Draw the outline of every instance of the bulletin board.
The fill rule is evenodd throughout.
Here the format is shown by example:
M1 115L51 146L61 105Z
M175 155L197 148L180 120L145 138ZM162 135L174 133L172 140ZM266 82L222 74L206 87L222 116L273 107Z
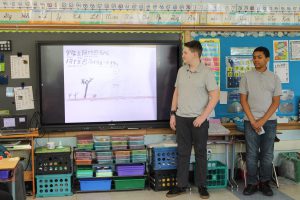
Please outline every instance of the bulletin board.
M283 73L285 69L288 69L288 75L282 78L289 80L282 80L283 95L281 99L281 103L277 113L278 116L288 116L290 117L298 115L298 103L300 96L300 89L299 91L300 81L299 77L300 71L300 63L298 54L299 50L300 36L292 33L280 32L229 32L225 33L207 32L193 32L192 35L193 39L199 40L212 38L219 39L220 43L220 91L227 91L229 97L226 104L218 104L215 110L216 117L220 118L223 117L233 118L237 116L242 118L244 114L239 108L239 106L235 107L234 112L230 106L231 104L235 104L239 95L238 90L239 73L243 73L252 69L249 67L242 67L249 65L244 65L241 63L250 63L254 67L251 62L253 49L259 46L266 46L270 51L270 55L269 70L274 72L274 64L279 72L277 73ZM237 66L236 77L233 73L232 78L237 77L236 80L231 83L228 82L228 66L230 66L229 62L234 62L235 58L239 64L240 63L238 68ZM284 45L288 45L287 49ZM294 98L289 98L294 95ZM285 90L293 90L291 91L287 91Z

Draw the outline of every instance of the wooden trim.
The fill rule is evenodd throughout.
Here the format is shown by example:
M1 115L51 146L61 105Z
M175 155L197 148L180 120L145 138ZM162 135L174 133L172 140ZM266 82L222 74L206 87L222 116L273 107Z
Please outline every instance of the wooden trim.
M279 123L277 126L277 130L299 130L300 128L300 122L291 122L289 123ZM236 125L233 123L224 123L223 125L230 130L236 130Z
M300 32L300 26L272 26L264 25L260 26L256 25L243 26L237 25L224 25L220 26L210 25L146 25L126 24L122 25L118 24L92 25L94 24L88 25L84 25L62 24L0 24L0 30L15 31L60 31L111 31L111 30L118 31L265 31L270 32L275 31L279 31Z
M147 135L168 134L175 134L175 131L174 131L169 128L150 128L152 129L147 129L127 130L115 130L95 131L84 131L64 132L59 132L47 133L46 132L45 137L49 138L62 137L76 137L77 135L86 134L100 135L107 136L129 135ZM278 124L277 130L299 130L300 128L300 123L296 122L291 122L293 123L284 123ZM236 125L233 123L224 123L223 125L230 130L232 134L229 135L241 134L240 133L236 128Z
M7 135L3 135L5 136L0 135L0 139L15 138L25 138L38 137L39 135L38 131L37 130L30 133L26 134Z

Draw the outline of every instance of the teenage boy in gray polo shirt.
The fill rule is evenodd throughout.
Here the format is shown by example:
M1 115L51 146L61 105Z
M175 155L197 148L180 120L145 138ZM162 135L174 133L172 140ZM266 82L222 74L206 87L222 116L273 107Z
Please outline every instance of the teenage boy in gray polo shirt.
M264 47L257 47L253 53L253 62L255 66L255 70L245 73L244 77L241 80L239 89L241 104L245 113L245 126L246 154L247 176L247 186L242 193L245 195L252 195L259 189L265 196L272 196L273 192L269 185L272 175L272 166L274 146L274 141L276 134L276 128L277 124L275 112L279 105L281 92L281 85L279 77L267 69L267 64L270 59L270 53L268 49ZM258 160L259 162L259 174L258 171Z
M188 180L190 159L192 143L194 146L196 161L195 182L198 187L201 198L210 198L206 188L207 158L207 148L208 130L209 124L207 119L217 103L219 99L219 91L213 72L200 61L202 51L202 47L200 41L191 41L184 44L182 56L185 65L180 68L177 75L172 103L170 121L170 127L174 130L176 130L176 138L178 146L177 177L178 185L170 190L166 195L168 197L174 197L185 192L188 185Z

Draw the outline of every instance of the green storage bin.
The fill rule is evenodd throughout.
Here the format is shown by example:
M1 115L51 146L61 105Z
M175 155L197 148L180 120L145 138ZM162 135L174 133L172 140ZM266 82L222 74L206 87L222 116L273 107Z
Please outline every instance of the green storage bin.
M207 188L226 188L227 186L228 174L228 170L226 164L224 164L219 161L207 161ZM195 172L195 168L194 167L194 172ZM196 165L193 166L195 167Z
M115 185L115 189L118 190L123 190L140 189L144 189L145 187L145 178L116 178L114 179Z

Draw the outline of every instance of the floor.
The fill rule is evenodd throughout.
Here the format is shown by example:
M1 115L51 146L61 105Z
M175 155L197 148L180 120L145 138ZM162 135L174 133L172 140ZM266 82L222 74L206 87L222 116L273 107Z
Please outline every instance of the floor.
M274 197L264 197L260 191L251 196L245 196L242 194L243 186L241 182L238 188L240 188L237 192L236 190L232 191L228 189L209 189L210 196L210 200L264 200L268 199L277 200L300 200L300 183L296 183L287 179L279 177L280 186L278 190L275 185L271 185L274 192ZM121 192L110 192L88 193L77 193L72 196L60 197L36 198L36 200L157 200L170 199L165 197L166 191L157 192L150 190L144 189L146 190L141 190ZM173 200L192 200L201 199L198 193L196 187L194 187L185 194L181 195L177 197L171 198ZM32 197L28 197L27 200L32 200Z

